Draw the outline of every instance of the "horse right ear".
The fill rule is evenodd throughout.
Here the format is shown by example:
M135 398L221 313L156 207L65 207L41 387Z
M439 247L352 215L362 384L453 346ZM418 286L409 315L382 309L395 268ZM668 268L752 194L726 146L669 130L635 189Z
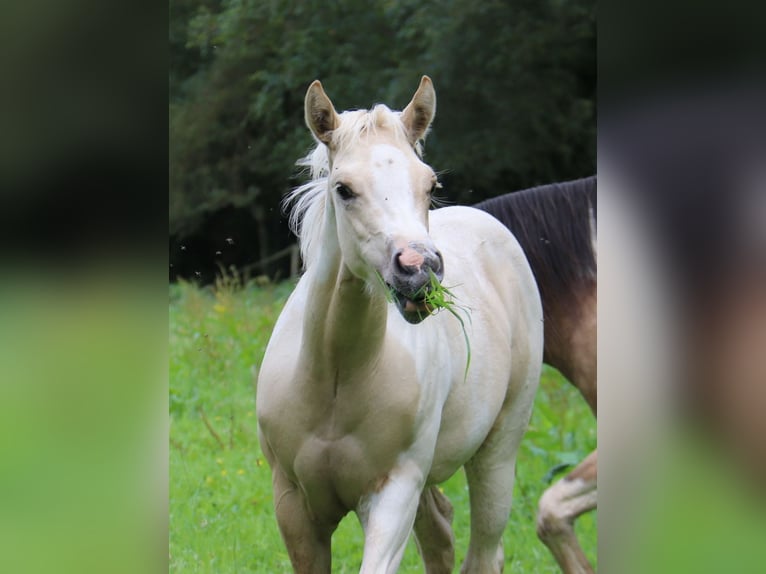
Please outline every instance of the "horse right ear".
M320 80L315 80L308 88L305 98L305 120L307 125L317 139L328 146L331 140L332 131L338 127L340 120L331 101L324 91Z

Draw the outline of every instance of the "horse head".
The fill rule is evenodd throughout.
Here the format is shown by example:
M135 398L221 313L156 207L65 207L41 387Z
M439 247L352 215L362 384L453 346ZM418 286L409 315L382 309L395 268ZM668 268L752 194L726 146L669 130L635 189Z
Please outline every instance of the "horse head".
M425 299L434 282L443 280L444 263L441 255L429 236L429 210L432 194L439 185L434 171L420 159L420 142L425 136L434 117L436 104L435 92L430 78L424 76L410 103L400 112L395 112L381 104L369 110L355 110L338 114L318 79L311 84L305 97L305 117L307 125L320 145L326 146L327 170L326 224L334 224L343 264L356 276L375 289L385 284L403 317L411 323L418 323L430 314L431 308Z

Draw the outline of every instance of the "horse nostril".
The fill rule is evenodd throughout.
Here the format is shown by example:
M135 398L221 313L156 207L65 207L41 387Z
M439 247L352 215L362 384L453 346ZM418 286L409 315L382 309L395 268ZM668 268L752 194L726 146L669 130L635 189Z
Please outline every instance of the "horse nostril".
M423 255L414 249L409 247L397 251L394 256L394 263L398 271L404 274L411 275L418 273L426 260Z
M432 272L441 280L443 273L443 259L440 251L419 248L407 247L396 251L393 262L396 272L402 275L412 276L421 273L427 273Z
M431 267L434 273L441 278L441 274L443 273L443 267L444 267L442 255L440 251L435 251L436 259Z

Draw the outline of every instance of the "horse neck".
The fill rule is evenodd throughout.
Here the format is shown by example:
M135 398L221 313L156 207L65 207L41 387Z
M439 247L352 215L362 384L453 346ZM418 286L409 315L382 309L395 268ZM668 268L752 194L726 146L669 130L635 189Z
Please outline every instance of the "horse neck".
M373 367L382 351L387 319L387 303L384 296L367 288L365 281L355 276L344 263L339 242L332 207L328 206L317 260L312 262L313 269L306 275L309 281L308 296L304 318L304 336L302 346L302 354L308 368L320 374L337 377L339 373L349 374Z

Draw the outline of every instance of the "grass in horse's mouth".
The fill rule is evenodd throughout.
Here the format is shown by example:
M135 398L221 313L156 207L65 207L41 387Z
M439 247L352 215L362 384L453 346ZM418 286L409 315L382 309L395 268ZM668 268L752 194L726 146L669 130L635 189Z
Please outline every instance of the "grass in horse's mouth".
M417 306L421 306L426 310L421 312L426 315L434 314L444 309L454 316L460 322L466 344L467 352L467 358L464 377L467 377L471 359L471 351L470 342L464 320L458 312L458 310L462 311L470 321L470 313L467 308L459 305L455 302L456 298L452 291L441 283L433 271L429 271L429 283L419 290L413 298L408 298L386 282L378 272L378 278L385 287L386 298L389 302L398 303L401 309L405 309L408 301ZM421 315L419 308L416 312Z

